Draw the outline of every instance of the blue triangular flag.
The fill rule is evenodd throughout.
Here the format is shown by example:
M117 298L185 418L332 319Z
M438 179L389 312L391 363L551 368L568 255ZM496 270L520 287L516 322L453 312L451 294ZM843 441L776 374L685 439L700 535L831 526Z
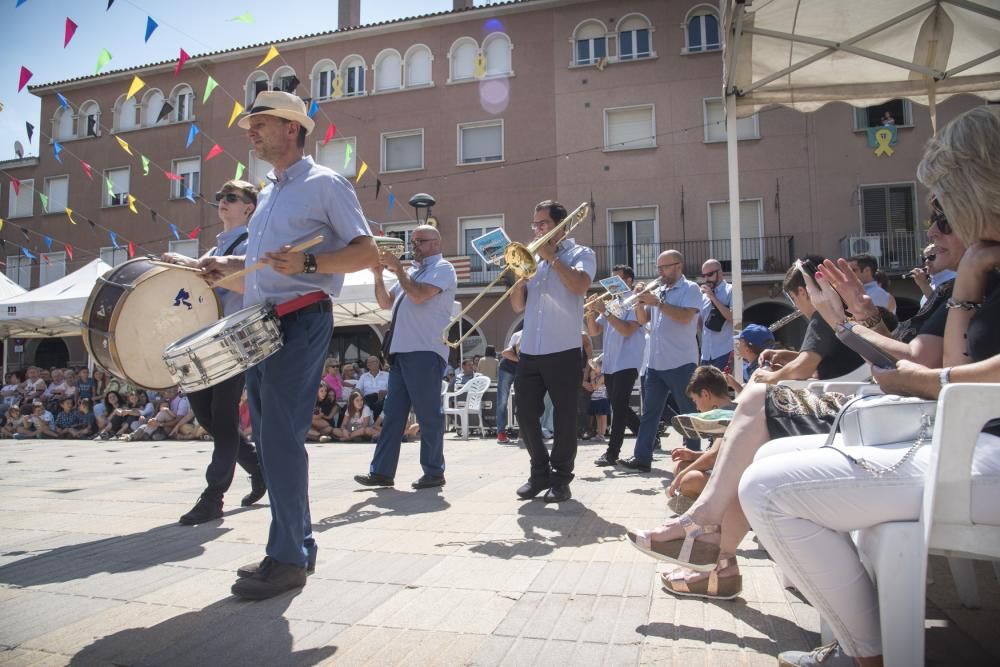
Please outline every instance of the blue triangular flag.
M392 192L390 192L388 196L388 205L387 212L391 212L392 209L394 204L394 196Z
M194 196L192 191L190 187L185 187L184 193L184 197L193 203L196 203L194 199Z
M60 154L62 150L62 145L58 142L53 142L54 157L57 161L61 163L61 159Z
M188 148L191 146L195 137L199 132L199 130L196 124L192 123L190 127L185 147Z
M15 7L16 8L17 8L24 4L27 0L17 0Z
M180 236L177 229L176 225L170 222L169 226L176 239L176 240L180 240Z
M22 247L22 251L25 256L30 259L34 259L36 258L26 247Z
M111 231L109 231L109 235L112 242L114 248L119 248L119 246L115 232Z
M157 22L152 19L152 17L147 17L147 23L144 41L148 43L149 38L158 26Z
M53 242L51 238L47 236L44 236L44 240L46 244L49 251L51 251Z
M62 94L57 91L56 94L62 108L65 109L69 107L68 101Z
M312 99L308 112L308 117L313 118L319 110L317 101Z

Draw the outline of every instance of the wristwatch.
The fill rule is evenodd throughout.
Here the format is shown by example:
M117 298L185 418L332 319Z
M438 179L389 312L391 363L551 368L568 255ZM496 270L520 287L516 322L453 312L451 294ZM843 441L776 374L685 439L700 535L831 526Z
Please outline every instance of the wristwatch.
M308 253L304 253L304 260L303 273L307 274L311 274L316 272L318 267L317 266L315 255Z
M951 367L947 367L942 369L939 374L939 383L942 388L946 385L950 383L950 373L952 369Z

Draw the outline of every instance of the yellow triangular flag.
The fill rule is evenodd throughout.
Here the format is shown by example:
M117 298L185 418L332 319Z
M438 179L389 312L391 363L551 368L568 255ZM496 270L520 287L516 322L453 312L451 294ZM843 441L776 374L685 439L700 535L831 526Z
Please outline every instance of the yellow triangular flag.
M227 127L231 127L236 120L239 115L244 111L243 105L237 101L234 101L234 106Z
M135 203L136 199L133 195L129 194L128 197L128 206L130 210L133 214L138 214L138 213L135 207Z
M126 99L130 99L145 86L144 81L137 76L134 76L133 80L129 88Z
M367 171L368 167L367 163L364 161L362 161L362 164L356 178L356 184L359 182L365 172Z
M279 55L279 53L275 46L272 45L263 60L259 63L258 67L261 67Z
M130 155L133 155L127 142L116 136L116 140L122 149Z
M71 224L77 224L75 220L73 218L73 213L72 209L67 207L66 209L65 207L65 212Z
M1 232L3 227L4 221L1 217L0 220L0 230Z

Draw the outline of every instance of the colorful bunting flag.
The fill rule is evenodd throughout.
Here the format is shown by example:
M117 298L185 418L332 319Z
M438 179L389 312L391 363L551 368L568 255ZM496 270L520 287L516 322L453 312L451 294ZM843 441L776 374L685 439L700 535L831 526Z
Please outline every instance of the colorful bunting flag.
M234 101L234 105L227 127L231 127L238 117L244 110L243 106L239 101Z
M346 170L350 163L353 151L353 147L352 144L348 143L345 148L345 156L343 168Z
M134 76L131 84L128 91L126 99L130 99L145 86L144 82L140 77Z
M129 194L127 195L128 205L129 210L133 213L137 215L138 213L135 207L136 198L133 195Z
M22 90L33 75L33 73L25 67L21 66L20 74L19 78L18 93Z
M115 138L119 146L127 153L131 156L133 155L130 149L129 144L119 137L117 135Z
M36 256L31 253L26 247L21 247L22 251L25 256L30 260L36 259Z
M166 173L165 171L165 176L170 180L178 181L183 180L181 176L175 173L167 171Z
M318 113L319 108L316 100L312 100L309 107L308 114L309 117L312 118Z
M90 165L86 162L81 160L81 164L89 180L93 180L92 169Z
M234 179L237 180L241 180L245 170L245 166L242 162L238 162Z
M192 123L190 126L189 131L186 142L185 148L189 148L193 142L195 137L200 131L196 124Z
M22 228L19 228L22 233L27 240L30 240L30 236L26 228L20 227Z
M180 236L178 232L178 230L175 224L171 223L170 222L169 226L171 230L174 235L176 240L180 240Z
M223 149L220 145L216 143L210 150L206 156L205 161L207 162L211 160L215 157L223 153Z
M246 12L230 20L233 21L243 23L249 25L254 24L254 19L250 12Z
M190 187L185 187L184 192L184 198L190 201L194 204L195 202L193 191Z
M113 245L114 248L118 248L120 247L118 243L117 237L114 231L109 231L109 236Z
M112 55L106 48L102 48L101 52L97 61L96 67L95 74L99 73L102 68L112 59Z
M115 1L116 0L108 0L106 11L110 10Z
M17 0L16 3L15 8L17 8L24 4L27 0Z
M44 236L44 241L49 251L51 251L53 242L51 238L48 236Z
M279 55L279 53L275 46L272 45L269 49L266 55L263 59L258 65L258 68L263 66Z
M209 75L206 84L205 90L203 96L203 104L207 102L211 94L217 86L218 84L211 75Z
M26 124L26 131L28 139L29 145L31 142L33 137L33 133L35 128L31 123L26 121L25 126Z
M375 195L376 201L379 197L380 192L382 185L382 181L378 178L376 178L376 191Z
M179 59L177 64L175 68L174 76L176 77L186 61L191 57L189 55L182 47L179 51Z
M326 145L333 137L335 133L336 129L335 125L332 122L327 129L322 145Z
M196 239L201 230L200 226L198 226L187 235L188 239Z
M3 225L4 222L2 218L0 218L0 231L2 231Z
M358 172L355 183L359 183L362 177L367 170L368 166L366 162L362 160L362 165Z
M65 251L67 255L70 260L73 260L73 247L69 244L65 244Z
M140 155L141 161L142 163L143 175L146 176L149 174L149 168L150 160L144 155Z
M61 107L65 109L69 108L69 104L68 101L60 92L56 91L56 95Z
M77 224L73 217L73 213L72 209L67 207L66 209L65 207L65 212L71 224L75 225Z
M174 108L169 102L165 100L162 107L158 114L156 121L158 123L165 119L174 109Z
M147 22L144 40L147 44L151 36L158 26L157 22L150 17L147 17Z
M11 184L15 192L15 196L19 196L20 192L20 186L21 184L19 179L11 177Z
M105 182L109 198L113 198L115 193L114 192L114 186L112 181L109 177L105 177Z
M67 46L74 35L78 25L67 16L65 23L64 40L64 49Z
M48 213L48 196L41 192L38 192L38 195L45 213Z
M136 250L136 246L135 246L134 242L130 241L128 244L128 254L129 258L134 258Z
M58 162L62 163L60 154L62 150L62 146L59 142L53 141L53 147L54 157Z
M51 262L48 255L46 254L42 254L41 258L47 264L51 264Z
M388 196L388 203L387 212L391 213L394 203L395 198L393 193L391 191Z

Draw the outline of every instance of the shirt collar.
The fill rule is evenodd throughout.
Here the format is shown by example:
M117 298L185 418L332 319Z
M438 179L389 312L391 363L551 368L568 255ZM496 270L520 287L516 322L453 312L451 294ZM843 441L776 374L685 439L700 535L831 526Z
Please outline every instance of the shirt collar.
M430 266L435 263L439 261L442 257L442 253L439 253L423 258L420 263L420 267L423 268Z
M295 163L285 170L283 178L279 179L273 169L267 174L267 178L273 183L277 183L291 181L307 172L314 164L313 160L311 156L303 156L300 160Z

